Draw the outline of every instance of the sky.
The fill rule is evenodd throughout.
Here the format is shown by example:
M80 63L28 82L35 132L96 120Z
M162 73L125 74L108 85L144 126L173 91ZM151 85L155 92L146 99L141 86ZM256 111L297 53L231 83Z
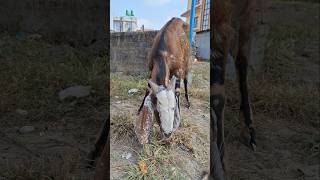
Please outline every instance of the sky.
M110 28L113 28L113 24L112 20L114 16L124 16L126 11L126 10L133 11L135 17L137 17L138 25L138 29L140 29L143 23L145 29L152 29L156 30L160 29L165 23L173 17L177 17L182 18L184 21L185 19L179 16L187 10L187 4L188 0L111 0L110 13Z

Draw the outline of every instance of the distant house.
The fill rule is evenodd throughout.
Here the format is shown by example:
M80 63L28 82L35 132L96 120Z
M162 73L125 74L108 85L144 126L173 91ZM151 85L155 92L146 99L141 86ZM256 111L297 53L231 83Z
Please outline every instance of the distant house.
M193 31L195 34L194 43L197 49L197 57L205 59L209 59L210 57L210 0L195 0L196 2L194 20ZM188 0L188 4L187 9L181 16L186 18L186 22L189 23L190 21L190 17L191 1L193 0Z
M137 27L137 19L134 15L132 9L130 13L127 9L126 11L126 15L124 16L113 17L113 28L114 32L129 32L136 31Z
M193 28L194 32L196 32L208 30L210 29L210 0L196 0L195 14L194 17L194 24ZM186 22L190 22L190 14L191 4L191 0L188 0L188 4L187 9L181 16L186 18Z

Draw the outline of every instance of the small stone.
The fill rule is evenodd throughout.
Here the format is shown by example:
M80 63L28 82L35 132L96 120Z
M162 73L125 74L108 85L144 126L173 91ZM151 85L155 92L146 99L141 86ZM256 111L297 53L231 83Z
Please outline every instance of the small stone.
M27 37L26 33L22 32L18 32L17 34L16 32L16 39L20 41L25 41Z
M24 116L28 115L28 111L21 109L17 109L16 112L17 113Z
M63 100L68 97L75 97L79 98L89 96L91 91L91 86L84 86L78 85L80 86L76 86L70 87L60 91L59 94L60 101L61 100Z
M24 134L33 132L35 129L33 126L23 126L23 127L19 129L19 133Z
M133 88L134 89L130 89L128 92L129 95L132 95L140 91L141 90L137 89Z
M124 153L122 156L122 158L124 158L128 160L129 159L133 156L132 155L129 151L128 153Z
M116 99L120 98L118 97L120 96L115 96Z
M116 104L120 104L121 102L122 101L117 101Z
M30 40L38 40L42 38L42 35L38 34L30 34L32 35L28 35L27 38Z

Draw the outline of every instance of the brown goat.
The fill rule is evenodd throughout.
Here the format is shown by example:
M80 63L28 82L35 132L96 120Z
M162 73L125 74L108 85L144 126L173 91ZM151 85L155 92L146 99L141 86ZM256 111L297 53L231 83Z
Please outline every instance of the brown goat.
M151 71L149 83L148 84L149 88L146 93L138 112L140 112L143 106L146 97L151 94L152 103L156 119L167 137L172 133L172 127L174 114L181 113L169 108L168 102L175 102L179 107L175 109L179 109L180 83L180 79L184 79L185 97L187 101L187 106L189 109L190 105L187 87L188 84L187 77L190 71L192 63L190 54L191 54L189 45L188 34L188 24L178 18L173 18L167 22L161 30L156 35L151 51L148 62L150 71ZM171 89L177 98L177 101L174 96L170 96L170 80L173 76L177 78L174 87ZM161 96L162 89L163 90L167 91L167 95Z
M224 154L225 150L224 137L224 117L225 95L225 82L226 62L228 54L230 54L234 57L236 66L240 92L241 96L241 101L240 108L244 118L244 125L240 135L242 140L254 150L256 146L255 131L253 124L252 114L250 104L248 93L247 77L251 35L254 23L254 16L256 5L256 0L215 0L212 4L212 16L211 26L213 29L211 39L211 44L213 51L211 54L211 73L210 83L211 93L210 97L211 113L211 145L210 152L211 156L210 165L210 178L215 179L223 179L223 168L225 171Z
M159 32L156 36L154 42L149 58L149 66L151 73L151 77L149 81L150 88L147 91L139 111L143 108L145 98L157 89L153 86L163 86L165 87L172 86L173 82L173 76L177 77L174 89L175 89L177 99L179 97L180 79L184 79L185 91L185 96L187 100L187 107L190 107L187 90L187 76L191 68L191 59L189 47L188 32L188 25L179 18L172 18ZM110 155L109 138L109 129L107 128L108 118L104 123L96 142L93 150L88 154L89 166L93 166L97 157L100 156L100 157L97 163L95 178L97 180L109 179L109 163L108 163ZM155 94L151 96L155 108L157 106L155 102L157 101ZM154 107L156 119L160 122L159 113ZM142 110L142 119L149 111ZM179 101L175 99L179 103Z

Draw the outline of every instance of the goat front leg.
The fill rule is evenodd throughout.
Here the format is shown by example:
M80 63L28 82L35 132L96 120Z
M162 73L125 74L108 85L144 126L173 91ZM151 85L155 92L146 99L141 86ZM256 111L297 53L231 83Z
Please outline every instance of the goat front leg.
M246 145L248 145L255 151L257 145L256 142L256 135L255 130L253 126L252 110L251 109L249 97L247 80L248 72L248 62L250 42L249 35L246 30L242 30L242 33L240 30L239 43L239 48L238 55L236 61L237 77L238 75L239 86L241 97L241 101L240 108L244 118L244 126L240 134L241 140L243 140Z
M108 125L107 123L111 122L107 118L104 122L99 134L99 135L97 139L93 150L91 151L90 152L87 157L88 161L88 166L89 168L94 166L95 160L98 156L100 156L102 151L103 151L104 146L108 145L107 141L108 141L109 130Z
M107 138L107 142L105 144L100 158L97 163L97 167L95 171L95 174L94 179L97 180L105 180L110 178L110 162L109 164L110 159L110 155L109 134L108 134Z
M210 155L211 153L210 162L210 171L211 173L209 175L208 180L210 179L223 180L224 178L223 167L221 162L220 151L217 144L217 134L218 136L217 129L217 117L214 111L211 111L210 114L211 123L210 124Z
M222 167L226 172L226 168L224 158L225 153L224 134L224 119L225 97L225 79L226 57L227 51L216 45L213 47L214 51L212 54L214 56L211 58L210 69L210 103L211 109L210 113L211 121L211 127L212 125L211 131L215 130L212 136L214 138L210 140L212 145L210 149L211 158L215 159L215 158L220 156ZM211 173L216 177L213 179L224 179L219 176L222 174L222 172L219 172L220 168L219 167L220 165L215 162L211 162L211 168L216 171ZM219 155L214 149L218 149Z
M219 83L215 83L211 85L210 105L212 110L211 115L211 117L214 118L210 120L212 124L216 124L216 140L215 140L220 153L220 156L223 168L225 170L224 156L225 152L224 135L224 117L225 99L224 84ZM215 69L215 70L220 71L216 69ZM213 122L211 121L215 121L216 122Z

